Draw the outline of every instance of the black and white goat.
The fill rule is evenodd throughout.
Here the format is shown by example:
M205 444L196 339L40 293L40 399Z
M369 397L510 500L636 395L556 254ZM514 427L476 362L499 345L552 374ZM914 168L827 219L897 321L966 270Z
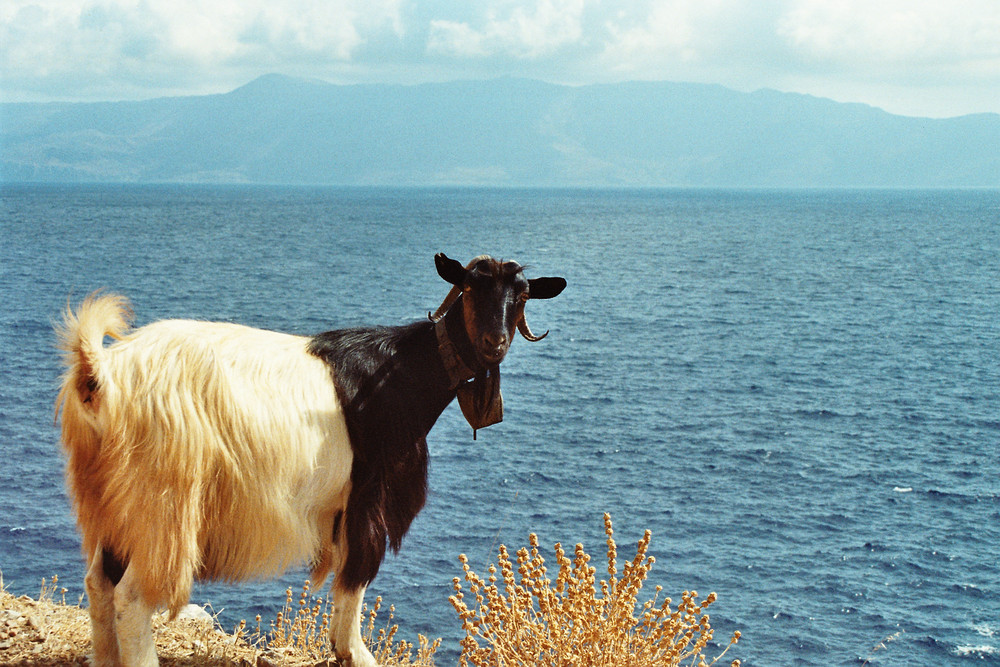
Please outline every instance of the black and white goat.
M529 340L537 340L523 319L526 300L552 298L566 287L564 278L525 278L521 265L480 256L465 266L440 254L434 258L439 275L454 286L439 311L428 320L405 326L350 329L303 337L223 323L167 319L130 331L131 310L123 296L93 294L74 312L68 308L58 333L67 368L57 402L67 460L67 481L75 506L89 568L86 576L96 665L148 666L158 664L149 621L154 610L165 607L175 614L188 600L194 579L235 581L278 574L294 563L308 562L317 583L333 572L334 616L329 637L337 656L357 667L376 665L360 636L359 617L365 587L375 578L388 546L396 550L425 499L428 456L425 436L456 393L474 429L498 421L500 402L497 370L517 329ZM105 348L105 335L117 340Z

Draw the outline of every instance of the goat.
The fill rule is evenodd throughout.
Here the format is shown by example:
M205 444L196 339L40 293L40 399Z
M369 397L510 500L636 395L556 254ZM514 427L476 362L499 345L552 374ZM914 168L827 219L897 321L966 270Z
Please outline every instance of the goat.
M456 394L473 429L489 425L503 417L498 372L517 328L527 340L538 340L523 319L526 300L555 298L566 286L564 278L526 278L519 263L479 256L465 266L441 253L434 257L438 274L454 286L442 306L427 320L403 326L345 329L304 337L224 323L166 319L130 331L131 310L125 297L94 292L73 312L68 306L57 335L67 369L55 405L67 458L66 478L82 535L95 665L148 667L158 663L150 622L154 609L167 607L173 617L187 602L194 579L235 581L277 575L293 564L308 562L317 587L332 571L334 608L329 638L336 657L358 667L377 665L360 635L360 611L365 588L375 578L388 546L396 552L426 497L428 455L425 436Z

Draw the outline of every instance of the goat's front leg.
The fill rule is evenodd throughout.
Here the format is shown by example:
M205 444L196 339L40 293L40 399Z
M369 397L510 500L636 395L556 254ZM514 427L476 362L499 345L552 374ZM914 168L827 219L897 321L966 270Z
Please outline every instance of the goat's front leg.
M335 584L332 590L334 605L334 612L330 630L331 645L337 658L352 667L378 667L378 663L363 641L360 630L362 605L365 590L364 586L351 590L340 589Z
M141 591L139 570L132 563L126 569L123 577L114 590L115 627L122 667L157 667L158 661L152 631L151 620L154 609L144 598Z
M121 667L115 627L115 602L114 598L115 582L111 581L105 571L103 549L99 544L90 556L87 573L84 580L89 604L89 613L91 622L93 653L93 666L98 667Z

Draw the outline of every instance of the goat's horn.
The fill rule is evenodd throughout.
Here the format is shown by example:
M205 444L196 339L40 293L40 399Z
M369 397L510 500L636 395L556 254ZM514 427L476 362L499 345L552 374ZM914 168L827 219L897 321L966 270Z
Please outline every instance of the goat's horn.
M462 286L456 285L450 291L440 306L433 314L429 313L428 314L429 319L433 322L437 322L451 307L461 294Z
M537 336L532 333L523 315L519 320L517 326L518 330L525 339L532 342L536 342L541 340L547 336L549 332L548 330L540 336Z
M455 285L448 294L445 299L439 307L433 314L429 313L428 316L432 322L437 322L452 306L461 294L462 289L462 285ZM489 255L479 255L471 260L466 266L466 270L470 270L478 261L485 259L490 259Z

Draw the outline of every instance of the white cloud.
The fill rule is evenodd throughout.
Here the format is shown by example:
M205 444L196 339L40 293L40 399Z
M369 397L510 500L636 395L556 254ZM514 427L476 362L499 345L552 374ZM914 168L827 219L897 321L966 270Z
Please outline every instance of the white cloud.
M1000 111L1000 2L993 0L788 0L761 2L746 0L665 0L661 2L628 1L606 20L606 42L598 60L603 70L623 77L684 80L718 83L744 90L766 87L830 97L843 101L868 102L899 113L946 115L989 110Z
M226 91L270 71L344 82L384 81L405 82L514 75L575 84L633 79L701 81L747 90L766 87L876 104L897 112L944 114L1000 109L1000 0L544 0L212 0L6 0L0 3L0 84L4 99L119 99Z
M484 33L473 29L468 23L446 20L433 20L430 24L430 32L428 42L428 51L463 57L480 57L488 55L486 43L487 39Z
M919 65L949 63L969 59L1000 59L1000 4L994 0L953 0L946 2L935 0L801 0L779 20L777 33L797 52L817 61L850 65Z
M259 2L252 20L246 23L246 29L238 35L241 45L273 50L277 53L297 54L322 60L327 59L349 61L371 35L387 29L398 34L403 32L398 0L386 2L350 0L335 2L328 0L298 0L296 10L290 11L287 3Z
M59 81L75 81L80 86L98 87L115 79L125 88L164 88L171 81L189 86L199 79L231 78L233 70L250 63L262 68L307 62L314 67L350 61L370 36L386 32L401 33L400 0L214 0L210 3L197 0L9 0L0 11L1 66L6 84L13 80L24 86Z
M1000 56L1000 2L989 0L791 0L779 2L668 0L663 2L633 3L607 20L608 39L602 57L608 66L622 71L644 72L657 69L676 70L679 64L728 65L738 70L801 69L821 70L903 66L917 68L930 64L996 61Z
M608 36L601 58L611 67L617 70L639 72L649 68L671 67L677 63L687 63L704 60L711 57L721 37L720 32L728 32L727 23L733 20L733 8L717 0L701 2L694 0L672 0L659 3L640 3L636 6L620 10L605 22Z
M944 3L931 0L799 0L792 4L777 24L777 34L789 51L789 62L785 82L788 89L806 91L844 101L862 101L902 114L944 116L981 111L1000 112L1000 3L995 0L953 0Z
M585 4L583 0L540 0L527 7L516 6L503 16L495 9L491 8L487 11L483 27L478 29L465 22L442 19L431 20L428 42L428 50L433 53L440 53L463 57L479 57L498 54L503 54L522 59L533 59L550 55L558 51L561 47L579 42L583 36L582 19Z

